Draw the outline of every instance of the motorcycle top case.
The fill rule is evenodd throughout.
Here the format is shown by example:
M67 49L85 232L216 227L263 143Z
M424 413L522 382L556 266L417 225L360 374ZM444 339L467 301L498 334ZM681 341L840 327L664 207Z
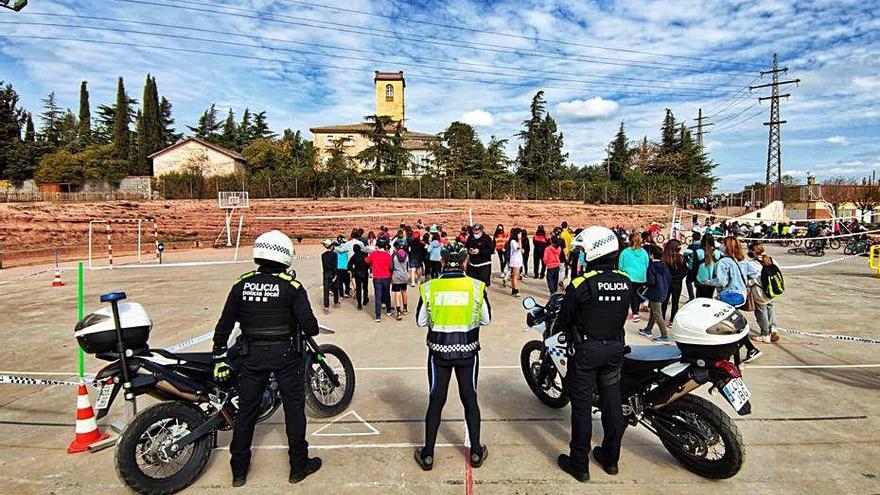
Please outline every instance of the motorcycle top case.
M740 341L748 335L749 326L743 314L735 308L719 300L704 298L697 298L683 306L676 314L670 333L671 338L675 342L685 359L729 359L740 345Z
M79 344L85 352L92 354L111 352L115 352L117 348L117 337L112 312L112 308L108 306L100 309L86 316L75 325L75 336ZM123 302L118 304L123 344L126 349L137 349L146 347L150 334L152 323L145 309L140 304L133 302Z

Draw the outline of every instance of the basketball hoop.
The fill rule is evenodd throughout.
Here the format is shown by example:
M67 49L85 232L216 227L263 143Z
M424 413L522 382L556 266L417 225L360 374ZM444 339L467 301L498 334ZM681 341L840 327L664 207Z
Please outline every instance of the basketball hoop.
M233 245L231 241L231 223L236 209L244 209L249 208L249 193L246 191L218 191L218 207L224 211L225 217L224 227L215 240L215 245L219 243L225 232L227 242L226 246L230 247Z

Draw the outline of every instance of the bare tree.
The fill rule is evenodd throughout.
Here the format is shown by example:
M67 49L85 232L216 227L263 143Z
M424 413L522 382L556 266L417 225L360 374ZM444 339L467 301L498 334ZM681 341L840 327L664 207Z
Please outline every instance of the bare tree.
M880 184L876 183L873 177L869 177L862 180L862 185L859 187L855 196L855 203L862 216L870 215L868 222L873 222L873 211L880 203Z

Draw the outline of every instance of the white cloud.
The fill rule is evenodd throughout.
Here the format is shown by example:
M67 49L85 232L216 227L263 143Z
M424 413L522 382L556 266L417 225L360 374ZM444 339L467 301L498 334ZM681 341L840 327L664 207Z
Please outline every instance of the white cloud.
M462 115L460 120L465 123L478 127L486 127L492 125L494 121L492 113L479 109L475 109L467 112Z
M619 104L614 101L604 99L600 97L596 97L586 100L573 100L557 104L557 115L564 119L580 121L601 120L609 118L615 114L619 108Z
M856 89L865 90L875 90L880 89L880 78L872 77L855 77L852 81L853 85Z
M844 146L849 144L849 140L844 136L836 135L824 139L824 141L828 143L835 144L844 145Z

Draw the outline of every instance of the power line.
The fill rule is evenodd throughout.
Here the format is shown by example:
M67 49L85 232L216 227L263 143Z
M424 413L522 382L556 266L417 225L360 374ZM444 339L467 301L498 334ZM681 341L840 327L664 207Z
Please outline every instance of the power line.
M184 40L219 44L247 48L252 48L282 51L305 55L316 55L309 52L287 48L267 47L257 44L212 39L190 36L115 28L38 22L34 23L30 22L21 23L10 21L0 21L0 24L30 25L52 27L91 29L101 32L112 32L145 35ZM461 72L489 76L525 77L522 74L507 73L494 70L478 70L453 67L445 67L416 63L401 63L401 65L438 70ZM590 88L607 88L593 81L552 77L543 77L547 80L582 84ZM342 55L333 55L334 58L338 58L371 63L387 63L382 60ZM625 86L645 88L657 88L653 85L614 83L618 86ZM700 89L686 88L692 91L711 91L706 89ZM697 97L702 95L695 93L688 95ZM647 93L651 94L664 94L662 93Z
M502 32L492 31L463 26L440 23L427 20L402 17L328 5L294 0L278 0L282 3L287 3L336 11L387 19L397 22L403 21L423 24L431 26L483 34L548 43L603 50L673 58L677 58L730 65L735 65L757 69L759 65L740 62L735 62L706 58L672 54L616 47L611 47L549 39Z
M172 51L175 52L197 54L287 64L357 72L362 73L363 69L359 68L273 58L187 48L162 46L139 43L103 40L64 36L16 35L2 34L0 38L13 38L47 40L100 44ZM435 79L476 83L502 85L518 87L535 87L535 83L520 83L505 81L464 78L431 74L410 73L409 75L416 78ZM674 93L652 93L613 91L617 94L631 96L659 96L700 97L705 95ZM564 86L540 85L544 88L561 89L582 91L584 88Z
M749 121L753 120L764 112L763 110L760 110L755 113L746 117L746 118L740 120L736 122L733 122L725 126L718 128L716 128L716 132L723 131L727 131L736 128Z
M31 13L38 16L71 18L124 23L201 32L226 36L237 36L251 39L285 43L350 52L375 53L374 51L325 44L297 41L217 30L145 21L73 14ZM464 62L454 60L419 56L409 58L492 69L493 72L477 71L477 73L499 74L497 70L512 70L521 72L566 75L570 75L601 80L616 79L669 84L669 89L680 89L698 91L710 91L706 88L685 86L707 86L714 90L720 88L734 88L739 86L694 82L606 75L587 75L569 72L543 71L498 66L480 63ZM79 28L133 33L167 37L177 36L163 33L146 32L99 26L60 24L41 22L15 22L14 25L30 25ZM238 43L179 35L184 39L239 45ZM342 55L332 55L335 57L383 63L387 60L363 59ZM657 88L657 85L614 83L619 86ZM314 55L314 53L280 48L258 46L262 48ZM393 62L395 63L432 68L437 67L410 62ZM549 77L548 78L562 81L591 83L589 81ZM259 45L242 45L249 47L256 47ZM456 68L455 70L466 71Z
M671 71L699 73L752 74L751 72L727 70L714 70L708 71L702 68L665 62L647 62L627 61L618 57L606 57L573 55L561 56L535 50L511 49L503 45L459 40L451 41L429 36L409 37L395 31L382 30L374 28L363 28L341 23L281 14L272 14L252 15L250 10L219 4L189 0L186 6L145 0L112 0L118 2L152 6L259 20L314 28L384 38L392 37L393 39L438 46L446 46L492 52L549 59L557 59L570 62L574 60L597 64ZM238 13L216 11L217 8L227 9ZM213 9L194 7L190 5L198 5L212 7Z

